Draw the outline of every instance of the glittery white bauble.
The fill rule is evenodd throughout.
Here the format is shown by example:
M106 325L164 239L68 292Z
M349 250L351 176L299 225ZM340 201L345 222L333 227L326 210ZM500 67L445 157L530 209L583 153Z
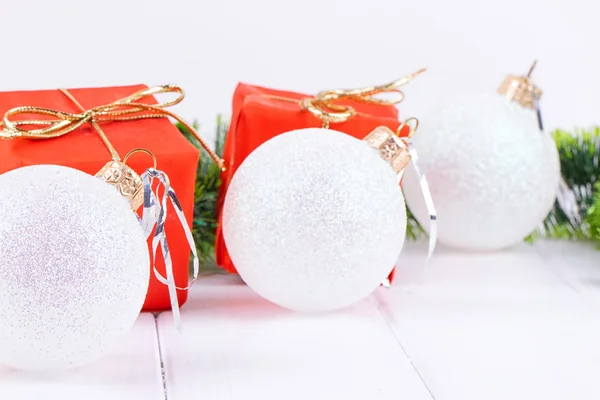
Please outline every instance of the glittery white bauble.
M380 156L378 151L369 147L366 143L337 131L314 128L288 132L269 140L249 155L236 172L228 189L223 212L223 231L227 247L234 264L241 277L252 289L265 298L286 308L302 311L324 311L345 307L365 297L375 290L391 271L403 245L406 226L406 212L404 200L393 170Z
M124 199L113 188L97 178L73 169L59 166L41 165L22 168L0 175L0 363L24 370L55 370L71 368L93 361L99 357L131 328L143 304L149 281L149 256L144 235L135 216Z
M418 152L420 165L425 171L437 213L439 241L444 244L466 250L496 250L508 247L521 241L541 224L553 206L560 178L560 168L558 155L555 144L548 134L540 132L535 111L525 108L501 95L491 93L464 95L420 118L419 132L412 140ZM428 229L428 214L414 169L408 168L403 184L407 204L424 228Z

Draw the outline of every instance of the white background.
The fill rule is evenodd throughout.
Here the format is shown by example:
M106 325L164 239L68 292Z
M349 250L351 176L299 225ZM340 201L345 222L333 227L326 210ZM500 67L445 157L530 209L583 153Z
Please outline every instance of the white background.
M429 108L455 93L473 89L494 91L507 73L525 73L534 58L540 60L534 78L544 91L543 108L547 128L587 127L600 121L600 35L597 22L600 7L597 2L586 0L514 0L492 1L464 0L313 0L157 1L109 0L92 2L84 0L0 0L0 37L2 64L0 72L0 90L113 85L178 83L186 89L188 97L177 109L186 119L197 119L203 124L202 133L211 137L216 113L230 114L230 98L238 81L313 93L323 89L356 87L390 81L422 67L429 67L428 72L406 88L407 100L399 107L403 116L420 116Z

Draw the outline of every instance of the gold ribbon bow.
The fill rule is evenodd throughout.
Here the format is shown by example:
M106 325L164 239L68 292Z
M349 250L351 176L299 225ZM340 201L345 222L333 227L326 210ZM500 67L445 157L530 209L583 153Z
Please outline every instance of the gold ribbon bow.
M399 88L405 85L422 73L427 69L420 69L414 73L387 84L356 89L340 89L320 92L312 98L308 98L298 101L301 105L302 109L308 111L321 120L324 128L329 128L330 123L337 123L344 122L356 115L357 113L353 107L336 103L341 100L350 100L365 103L384 105L394 105L402 102L404 98L404 94ZM395 92L396 96L390 99L375 97L382 94L390 94ZM270 96L274 98L285 100L293 100L284 97L274 96Z
M89 123L94 127L111 153L113 160L120 161L120 157L100 127L102 123L171 117L183 125L198 141L204 149L220 168L224 171L224 162L209 147L203 138L197 133L195 129L179 116L166 109L181 102L185 96L183 89L175 85L162 85L141 90L131 95L108 104L99 106L86 110L81 105L67 90L58 89L80 108L81 113L71 113L39 107L27 106L16 107L6 112L0 125L0 139L24 138L29 139L48 139L63 136L77 129L84 124ZM142 98L165 93L177 93L176 99L153 105L139 102ZM54 119L27 119L11 120L16 116L28 117L35 116L51 117Z

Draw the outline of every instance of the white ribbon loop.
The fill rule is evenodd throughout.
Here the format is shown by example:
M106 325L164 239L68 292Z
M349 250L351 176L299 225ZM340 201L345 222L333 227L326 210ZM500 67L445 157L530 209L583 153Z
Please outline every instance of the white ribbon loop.
M198 278L199 270L199 261L193 236L185 217L180 203L173 189L170 187L169 177L163 172L150 167L142 176L144 191L144 206L140 224L147 238L154 232L152 241L153 261L153 272L157 279L162 283L168 286L170 301L176 328L180 331L181 321L177 290L188 290ZM165 231L165 223L167 216L169 198L178 217L193 255L193 279L187 287L177 287L175 283L172 261ZM156 269L156 256L159 245L165 262L166 278ZM159 182L154 193L152 189L155 177ZM164 189L162 196L158 196L161 184Z

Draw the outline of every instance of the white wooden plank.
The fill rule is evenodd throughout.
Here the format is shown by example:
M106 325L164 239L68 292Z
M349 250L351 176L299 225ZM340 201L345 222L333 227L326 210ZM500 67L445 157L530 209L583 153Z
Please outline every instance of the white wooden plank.
M0 367L0 399L21 400L43 399L82 400L164 400L164 395L154 317L150 314L142 314L128 335L110 352L98 361L83 367L65 372L41 374L13 370L6 367Z
M168 400L206 399L265 400L347 399L368 400L390 399L431 400L429 394L386 323L370 299L344 311L324 314L304 314L288 311L271 304L257 296L235 276L213 276L201 279L191 292L189 302L182 309L182 335L175 331L170 313L162 314L159 319L159 330L166 373Z
M533 248L524 245L507 252L492 254L461 254L441 249L432 261L426 274L422 268L425 251L423 244L409 246L401 259L397 283L389 290L379 290L376 295L379 306L436 400L482 400L583 399L600 398L597 375L600 370L600 320L599 313L586 302L579 292L562 280Z

